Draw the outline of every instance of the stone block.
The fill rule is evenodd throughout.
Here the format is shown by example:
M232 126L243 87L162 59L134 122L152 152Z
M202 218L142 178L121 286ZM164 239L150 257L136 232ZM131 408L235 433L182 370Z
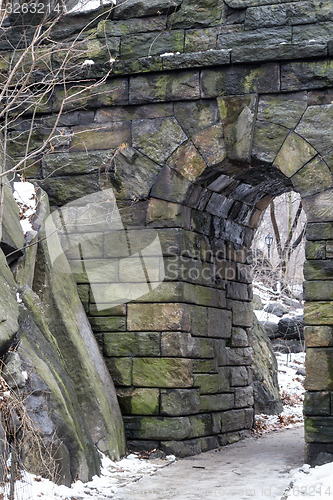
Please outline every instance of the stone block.
M309 223L314 222L331 221L333 218L333 210L332 206L333 198L333 188L328 189L328 190L303 198L303 208L306 214Z
M156 119L138 120L133 121L132 128L133 146L141 151L147 156L158 163L164 163L165 161L187 138L184 132L174 118L154 118Z
M178 147L178 149L168 158L167 162L170 167L175 170L189 181L194 182L201 174L207 166L205 162L200 154L193 144L192 141L188 140Z
M89 285L78 285L77 290L78 288L78 293L81 301L86 312L87 313L88 312L89 304Z
M252 327L253 319L253 313L252 304L233 300L232 303L232 310L233 326L246 327Z
M186 304L171 303L155 304L136 304L130 303L127 307L128 312L127 321L127 328L131 331L141 330L148 331L175 331L179 330L184 331L190 331L190 307Z
M333 347L333 328L330 326L305 326L304 329L304 335L307 348L308 347Z
M139 388L135 389L131 388L119 388L117 391L117 395L120 407L123 415L155 415L159 414L159 389L155 389Z
M321 300L326 301L333 301L333 281L305 281L303 287L304 300L313 301Z
M261 28L253 30L235 30L232 32L221 33L218 40L218 48L229 48L233 49L243 48L245 49L249 46L256 50L257 54L267 47L271 47L273 39L277 48L281 44L286 44L291 42L292 36L291 28L286 26L286 27Z
M252 348L250 347L242 347L234 348L226 347L227 357L227 365L235 366L247 365L251 365L253 358Z
M239 367L231 367L229 368L230 372L230 383L231 387L235 387L239 386L241 387L246 386L250 383L252 378L251 373L247 367L243 366Z
M234 408L234 394L213 394L211 395L200 395L200 411L205 412L230 410L230 409Z
M126 327L126 318L122 316L123 317L111 316L105 317L94 317L88 318L92 328L94 332L115 332L119 331L120 332L125 331Z
M200 100L188 102L174 103L174 115L187 135L190 137L203 130L214 125L218 122L219 118L218 108L215 100L211 99L212 100Z
M135 386L169 388L177 388L181 387L185 388L193 386L192 361L188 359L178 358L137 358L133 360L133 383Z
M155 332L109 332L104 334L104 354L107 356L121 357L126 356L160 356L160 334Z
M246 301L250 301L251 299L249 292L249 288L247 284L243 283L233 282L228 282L226 287L227 297L229 299L242 300Z
M322 391L333 390L333 374L332 370L333 362L333 348L307 348L306 365L306 373L305 388L310 391Z
M314 157L317 155L317 151L306 141L300 136L292 132L290 132L282 147L274 161L274 164L288 177L292 177L296 173L307 163Z
M171 14L169 18L170 25L174 28L195 28L200 27L215 26L224 19L224 15L223 2L220 0L200 0L195 4L189 0L183 0L180 9Z
M222 429L221 427L222 432L231 432L238 431L251 428L253 424L254 413L252 409L246 409L242 410L235 410L223 412L221 419L222 425Z
M225 338L230 338L231 334L231 312L225 309L208 308L208 337Z
M194 385L199 387L200 392L200 396L202 394L212 394L219 393L220 391L220 379L219 374L194 374Z
M216 357L213 359L206 360L202 359L194 359L193 362L193 373L218 373L218 362L216 358Z
M305 416L329 416L331 411L331 393L326 391L324 392L306 392L304 397L303 412Z
M294 129L298 123L306 109L307 105L307 92L301 92L297 93L289 94L267 95L261 96L259 100L257 120L265 121L289 128L290 129Z
M247 162L250 158L251 152L254 118L254 114L256 103L256 96L229 96L217 99L221 118L223 124L225 141L228 158Z
M188 415L198 413L200 410L199 393L197 389L171 389L169 390L161 390L161 415L174 416Z
M192 140L209 167L219 164L227 157L227 152L224 139L224 134L222 124L217 124L212 126L198 132L192 136Z
M76 153L72 152L68 153L57 153L44 156L42 160L43 177L50 176L77 175L88 174L95 171L104 170L108 165L114 153L113 151L88 151L90 152L85 151ZM77 138L81 140L80 136Z
M170 31L162 31L158 33L154 32L148 33L140 33L125 37L122 38L120 53L120 59L136 59L141 57L158 55L168 53L184 52L184 30L172 30Z
M165 165L162 169L156 180L151 192L152 196L172 202L181 203L185 201L187 193L191 185L190 181L169 167Z
M201 452L205 452L210 450L215 449L219 447L219 442L217 437L215 436L207 436L209 437L204 437L200 438L201 450Z
M252 386L246 386L248 387L240 388L236 388L234 397L235 399L235 408L253 407L254 403L253 388Z
M71 151L75 152L80 151L103 150L118 147L122 144L128 144L131 140L131 131L129 122L115 122L103 126L103 125L73 127L73 132L74 136L71 147Z
M211 28L207 28L187 30L185 34L185 52L209 51L210 49L214 50L217 46L217 41L218 29L215 27Z
M193 338L190 333L186 332L161 332L161 355L164 357L177 357L194 358L200 356L200 348L199 339Z
M312 416L310 417L305 417L304 422L305 433L305 437L306 443L333 443L333 417L328 417Z
M295 190L303 197L309 196L316 193L333 187L333 179L332 174L327 165L324 161L318 157L307 164L292 177L292 182Z
M333 239L333 222L324 222L322 223L310 223L307 225L307 229L306 234L307 240L313 241L320 240L329 240Z
M306 244L305 249L306 255L306 259L313 260L311 259L317 260L326 258L326 248L325 241L307 241Z
M269 64L258 66L251 68L234 66L224 70L206 69L201 72L202 97L206 98L234 94L234 95L256 93L256 92L263 93L279 92L280 88L279 77L279 68L277 64L269 63Z
M79 90L80 94L78 96L78 89L75 85L67 87L66 91L67 99L64 107L64 111L82 110L82 108L87 109L94 109L107 106L120 105L124 105L128 104L128 78L114 78L103 84L103 91L97 92L95 87L93 85L90 89L88 84L87 86L87 90L81 92L81 86ZM53 112L59 112L61 106L64 100L64 92L58 89L54 95L52 108Z
M332 86L333 78L333 61L326 59L318 61L290 62L281 65L281 90L284 91L307 90L319 88L326 88Z
M232 328L231 339L231 343L232 347L245 347L249 346L249 340L247 332L245 329L238 327L234 327Z
M162 441L160 445L163 452L167 455L172 454L180 458L188 457L189 456L198 455L201 451L201 439L190 439L192 440L178 441Z
M292 43L279 45L274 44L270 46L262 47L259 52L255 45L246 47L236 48L232 49L231 59L232 63L247 63L249 62L285 60L294 60L313 57L325 57L327 54L327 44L325 43L311 44L305 45L301 43L300 44Z
M272 163L274 160L288 134L288 131L285 127L278 124L262 120L257 120L255 128L253 143L253 156L257 159L266 162Z
M191 429L189 438L194 438L213 434L213 428L212 415L208 414L201 414L199 415L193 415L189 417Z
M132 386L132 379L133 359L129 357L125 357L123 358L105 358L105 360L113 381L116 386Z
M138 439L161 440L180 440L187 439L190 434L190 423L188 417L124 417L127 439Z
M200 99L199 72L189 71L181 71L176 74L170 73L142 76L130 77L129 96L130 104L185 100Z
M304 325L329 325L333 324L333 302L317 301L319 302L306 302L304 308Z

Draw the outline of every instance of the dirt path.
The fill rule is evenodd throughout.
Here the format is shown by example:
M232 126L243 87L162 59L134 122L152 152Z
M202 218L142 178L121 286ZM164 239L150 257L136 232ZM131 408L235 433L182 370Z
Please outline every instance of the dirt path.
M263 500L269 498L280 499L289 482L288 470L304 465L304 447L303 428L297 428L269 434L259 438L250 438L236 444L207 452L197 456L179 460L175 463L159 471L153 477L146 477L138 482L118 490L116 500L138 500L142 499L157 500L177 499L182 500L193 499L208 500L212 499L235 500Z

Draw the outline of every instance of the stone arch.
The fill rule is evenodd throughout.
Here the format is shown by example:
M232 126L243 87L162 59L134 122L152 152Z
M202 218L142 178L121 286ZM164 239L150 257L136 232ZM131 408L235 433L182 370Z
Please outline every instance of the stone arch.
M141 225L158 229L168 276L157 289L125 305L99 313L85 276L77 275L79 290L117 389L129 441L183 455L196 453L237 440L249 434L253 420L253 401L251 383L251 259L248 251L261 215L273 197L293 188L301 194L308 219L306 278L306 336L309 350L307 365L308 372L306 397L308 457L313 462L320 453L331 453L331 368L332 364L331 261L332 220L330 199L332 187L331 160L331 101L326 91L302 91L283 93L269 87L262 93L253 93L265 69L260 69L257 84L250 86L251 93L222 96L216 81L209 93L206 89L216 80L217 70L203 70L200 77L196 71L134 77L127 79L113 79L107 85L116 101L87 101L87 110L68 114L74 136L69 152L53 154L42 160L45 179L40 182L49 193L53 205L66 203L79 195L112 186L125 224L129 226ZM113 241L107 238L103 248L95 248L93 258L107 255ZM58 162L71 176L47 177ZM125 283L130 279L131 269L125 269L121 278ZM75 119L88 122L82 127ZM99 294L104 294L102 279ZM105 172L100 176L101 164Z

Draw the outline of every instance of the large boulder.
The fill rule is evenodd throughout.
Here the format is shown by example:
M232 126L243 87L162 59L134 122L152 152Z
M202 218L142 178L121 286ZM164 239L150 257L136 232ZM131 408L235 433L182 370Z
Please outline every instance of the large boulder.
M19 328L18 321L18 306L16 298L17 286L15 282L11 271L8 266L3 252L0 249L0 355L4 354L12 342Z
M61 465L58 480L68 485L74 478L86 481L99 472L100 457L97 450L104 452L113 459L119 459L125 452L124 426L112 380L103 359L78 295L76 284L71 274L63 274L52 265L48 245L45 239L44 222L49 213L49 208L46 193L40 193L38 213L35 224L39 231L35 241L38 241L37 254L35 245L27 250L24 262L19 265L16 276L20 286L20 296L24 303L21 307L21 322L17 352L20 360L9 359L15 380L20 380L18 364L21 363L22 371L28 375L24 389L17 384L17 390L26 393L25 407L35 425L39 430L39 435L45 444L45 449L51 450ZM32 441L23 447L23 458L31 470L37 470L40 465L37 453ZM33 291L28 285L33 286Z
M278 414L282 412L282 405L279 394L278 375L278 367L276 358L269 339L264 329L260 324L256 317L254 316L253 330L252 335L253 359L253 382L255 406L255 414L263 413L268 414Z

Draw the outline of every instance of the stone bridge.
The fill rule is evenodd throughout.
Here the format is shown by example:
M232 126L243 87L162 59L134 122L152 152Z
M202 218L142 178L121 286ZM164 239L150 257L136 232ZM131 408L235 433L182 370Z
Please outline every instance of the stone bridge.
M88 92L80 103L68 104L60 124L68 140L26 173L46 190L54 208L112 186L125 227L133 229L137 226L157 229L163 251L166 276L161 285L127 304L98 310L97 303L108 303L108 284L114 280L128 286L135 280L135 264L113 266L113 277L103 271L103 260L115 257L112 237L91 245L91 258L101 263L92 294L87 276L80 267L76 274L80 295L117 389L129 441L185 456L233 442L249 434L253 421L253 394L251 384L251 329L252 325L251 242L264 210L275 196L292 189L301 195L308 222L305 270L305 333L307 345L305 419L307 460L314 463L319 455L332 460L333 452L333 269L333 65L333 3L329 0L195 0L127 0L114 7L111 14L95 20L86 55L95 63L82 75L88 80L101 75L112 61L112 73L98 93ZM57 90L39 114L40 123L46 130L59 107L61 89ZM73 37L87 15L69 16L61 36Z

